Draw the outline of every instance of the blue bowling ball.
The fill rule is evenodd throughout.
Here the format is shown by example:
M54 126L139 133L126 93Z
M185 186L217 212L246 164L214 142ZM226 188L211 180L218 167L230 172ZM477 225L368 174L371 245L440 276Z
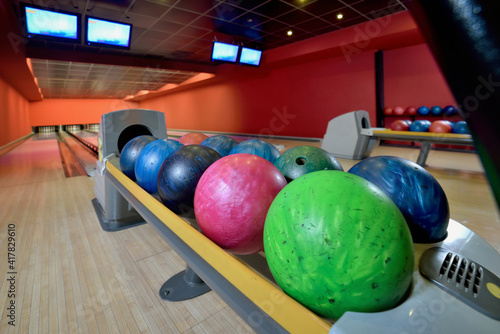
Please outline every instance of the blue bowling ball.
M437 106L434 106L430 108L430 114L433 116L441 116L443 113L443 109L441 107Z
M359 176L373 183L389 196L399 208L406 220L412 234L413 241L419 243L428 243L437 242L446 238L449 219L449 207L447 198L444 191L438 182L427 170L413 162L402 158L389 156L377 156L363 160L352 167L348 172Z
M431 124L431 122L427 120L417 120L413 122L412 123L409 127L409 131L418 132L428 132L428 130Z
M174 151L178 148L184 145L178 141L171 139L161 139L149 143L141 152L135 164L135 172L137 183L145 190L149 193L153 194L157 193L157 181L160 168L164 160Z
M208 138L201 142L201 145L207 146L213 149L219 153L222 157L227 156L230 152L238 143L237 141L230 137L225 135L216 135Z
M187 145L179 148L173 152L166 158L161 167L158 176L158 193L161 200L164 205L175 213L188 217L194 217L193 201L196 187L201 176L210 165L222 157L221 155L211 148L203 145Z
M120 166L123 173L127 176L134 181L136 180L135 171L135 164L143 148L150 143L158 139L155 137L146 135L142 135L134 138L127 142L123 148L120 155Z
M261 157L273 163L274 163L277 158L281 155L278 149L273 145L269 143L262 140L256 139L247 140L242 142L237 145L231 150L229 154L245 153L249 154L253 154Z
M450 105L443 107L443 111L444 115L449 116L453 116L457 114L458 112L458 111L454 106Z
M451 133L460 134L470 134L470 131L466 122L464 121L457 121L452 127Z
M425 106L422 106L417 109L417 113L422 116L426 116L429 115L430 111L430 109L429 108Z

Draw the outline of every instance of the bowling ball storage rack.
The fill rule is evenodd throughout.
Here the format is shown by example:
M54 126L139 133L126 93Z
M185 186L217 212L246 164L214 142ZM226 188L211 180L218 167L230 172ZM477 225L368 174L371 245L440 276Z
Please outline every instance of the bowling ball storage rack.
M484 333L496 333L500 325L500 295L495 296L495 287L500 288L500 254L484 240L466 227L451 219L449 225L447 237L441 242L425 244L415 244L415 265L412 285L404 301L394 308L383 312L371 313L347 312L335 322L318 316L288 296L274 283L264 258L259 254L244 257L232 255L216 245L197 230L195 222L180 217L167 208L155 197L146 192L121 172L117 158L111 158L106 161L105 177L148 223L152 225L163 238L187 264L186 271L177 274L177 280L191 281L195 285L204 282L215 292L244 320L258 333L367 333L387 333L398 329L404 332L417 332L422 329L438 332L463 332L469 330ZM476 268L484 268L483 273L490 273L483 279L480 292L488 295L488 306L484 308L484 297L450 290L443 286L443 274L439 266L443 252L453 254L476 264ZM450 268L444 275L458 275L458 270L452 273ZM160 290L160 295L165 293L165 284Z

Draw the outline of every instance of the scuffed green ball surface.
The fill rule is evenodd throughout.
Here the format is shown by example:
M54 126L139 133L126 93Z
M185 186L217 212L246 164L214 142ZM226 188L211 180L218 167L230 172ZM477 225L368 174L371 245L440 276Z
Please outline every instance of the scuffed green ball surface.
M411 235L403 215L389 197L371 183L357 176L340 171L319 171L304 175L290 183L277 195L267 214L264 230L264 248L269 267L279 286L289 295L319 315L327 318L338 319L345 311L370 312L383 311L394 307L402 300L411 283L414 261L413 245Z

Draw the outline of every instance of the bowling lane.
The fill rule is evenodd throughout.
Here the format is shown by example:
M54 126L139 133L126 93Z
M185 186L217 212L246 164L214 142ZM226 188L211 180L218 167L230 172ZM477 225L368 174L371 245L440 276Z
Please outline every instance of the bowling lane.
M86 147L74 137L66 132L61 132L60 135L64 140L70 150L81 165L84 169L86 174L89 176L94 176L96 171L96 164L97 156ZM97 146L97 134L84 131L72 131L71 133L75 136L79 137L83 140Z
M78 130L76 131L68 131L82 139L96 146L98 145L98 134L99 133L90 131L82 130Z
M17 147L6 154L0 157L0 187L9 187L19 185L29 184L61 179L65 177L61 161L57 140L54 134L43 133L45 134L36 134Z

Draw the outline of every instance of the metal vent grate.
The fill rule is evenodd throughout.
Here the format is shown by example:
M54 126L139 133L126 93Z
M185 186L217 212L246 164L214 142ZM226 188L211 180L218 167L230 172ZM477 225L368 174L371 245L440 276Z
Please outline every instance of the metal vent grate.
M495 319L500 320L500 297L496 291L500 289L500 278L487 269L475 262L458 254L439 247L429 249L422 254L419 265L419 269L421 274L430 281L483 314Z
M455 283L456 287L463 287L465 292L472 292L474 297L477 297L481 284L483 268L477 264L457 254L454 255L452 252L448 252L445 257L439 270L440 278L445 277L447 278L447 282L451 284Z

